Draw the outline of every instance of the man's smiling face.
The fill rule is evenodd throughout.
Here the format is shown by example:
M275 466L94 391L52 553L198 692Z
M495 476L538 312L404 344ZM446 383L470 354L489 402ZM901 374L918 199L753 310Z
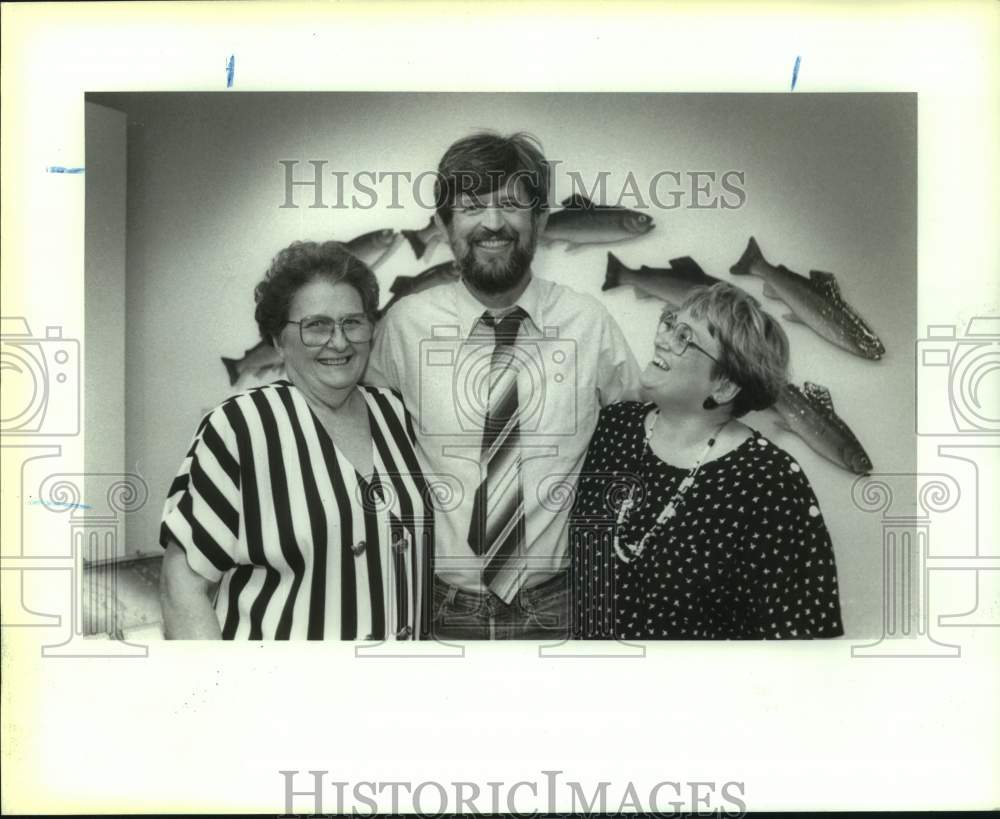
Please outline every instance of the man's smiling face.
M523 279L529 268L535 252L540 219L533 209L523 181L511 176L501 187L488 193L477 194L463 193L459 194L453 207L451 223L445 227L454 256L466 282L479 291L490 294L502 293L513 288Z

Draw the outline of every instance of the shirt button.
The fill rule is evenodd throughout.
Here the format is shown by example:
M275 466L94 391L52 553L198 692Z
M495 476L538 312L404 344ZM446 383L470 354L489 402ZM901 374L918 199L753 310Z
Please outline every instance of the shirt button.
M355 544L351 546L351 550L355 556L361 555L364 551L366 547L366 540L361 540Z

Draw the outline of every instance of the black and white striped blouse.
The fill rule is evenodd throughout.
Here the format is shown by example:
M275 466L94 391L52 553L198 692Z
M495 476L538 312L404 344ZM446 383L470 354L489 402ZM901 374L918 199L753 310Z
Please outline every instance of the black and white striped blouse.
M164 548L171 539L183 548L192 569L210 581L220 583L214 607L225 639L418 639L425 635L433 553L431 496L412 449L413 431L400 397L391 390L358 386L367 405L373 441L374 473L370 482L363 479L337 447L309 407L302 393L286 379L233 396L204 417L166 500L160 536Z

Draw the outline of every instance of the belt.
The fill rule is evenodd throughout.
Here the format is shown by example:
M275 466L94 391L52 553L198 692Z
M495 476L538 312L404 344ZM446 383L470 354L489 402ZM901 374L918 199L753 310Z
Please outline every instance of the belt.
M489 590L485 590L481 592L474 592L459 588L435 577L434 581L434 589L443 591L450 601L463 597L479 601L493 599L502 602L499 597ZM565 569L547 580L535 586L520 589L517 595L543 595L550 591L555 591L565 588L569 579L569 570Z

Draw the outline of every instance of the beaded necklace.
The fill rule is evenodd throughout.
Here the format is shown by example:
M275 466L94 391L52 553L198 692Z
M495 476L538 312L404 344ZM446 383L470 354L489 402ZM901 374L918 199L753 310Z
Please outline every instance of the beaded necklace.
M681 481L674 493L661 511L652 527L645 532L637 544L625 544L624 550L621 545L619 532L629 513L635 504L635 485L631 487L628 497L623 501L619 510L613 537L613 547L618 558L625 563L629 563L642 554L649 539L655 536L658 530L676 516L678 508L685 494L693 485L702 464L715 444L718 436L732 419L728 419L716 428L698 459ZM645 433L644 454L646 449L651 449L650 440L659 417L658 409L653 422ZM626 548L631 555L626 554Z

